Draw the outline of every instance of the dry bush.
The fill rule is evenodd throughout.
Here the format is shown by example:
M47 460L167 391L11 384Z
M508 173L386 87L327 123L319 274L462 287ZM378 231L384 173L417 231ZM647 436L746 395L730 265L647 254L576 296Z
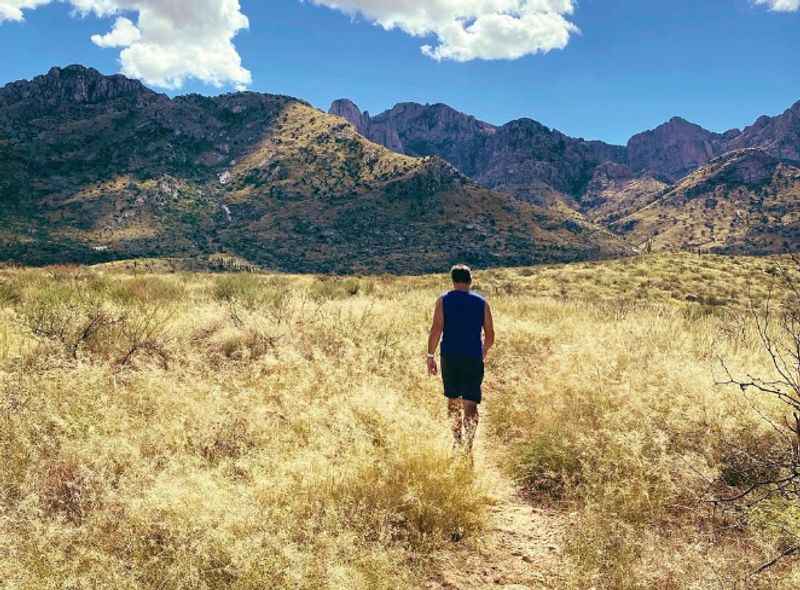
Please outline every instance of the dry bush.
M320 277L311 284L309 288L309 294L314 301L321 302L338 300L356 296L360 294L368 296L374 292L375 288L375 283L371 280L352 277L343 278L339 277Z
M55 283L27 296L19 311L23 321L34 336L58 343L68 357L76 359L80 351L91 344L94 339L104 330L108 329L118 321L108 310L103 301L94 294L85 292L77 286Z
M243 306L248 309L253 309L260 304L264 296L266 286L263 278L257 275L247 273L245 274L234 274L224 275L217 278L213 286L213 295L216 300L228 303L236 303Z
M210 351L230 360L245 362L252 362L260 359L277 348L278 342L277 338L266 333L256 328L248 328L242 329L232 328L217 333L211 342Z
M95 507L96 499L95 480L91 471L85 466L70 458L64 458L55 461L48 466L41 483L41 488L39 493L41 505L45 513L50 516L62 517L72 524L78 526L85 519L90 511Z
M172 356L168 347L169 341L168 323L173 313L172 308L164 308L152 304L150 305L140 305L127 311L113 327L108 336L108 348L117 348L114 362L117 367L126 367L135 361L137 357L144 356L157 359L164 368L168 368Z
M751 410L762 418L762 430L757 434L748 431L731 443L723 460L725 465L720 482L727 488L716 495L715 503L726 510L741 527L756 523L775 537L776 556L762 564L755 572L760 573L780 564L784 560L800 554L800 259L793 256L790 267L779 263L770 273L768 297L761 300L753 299L747 313L738 318L739 331L743 331L752 326L768 366L757 373L745 372L743 377L736 376L725 359L721 361L727 379L721 384L737 386L745 397L755 397ZM777 407L771 411L762 407L765 402Z
M29 294L19 308L19 315L32 334L41 340L56 343L68 358L76 361L80 353L84 352L110 361L118 367L125 367L141 356L156 358L164 367L169 363L170 355L167 346L167 325L173 311L157 300L153 302L140 302L134 296L132 304L126 307L115 305L101 293L83 291L79 285L55 283ZM113 296L119 298L118 289Z
M7 279L3 278L0 278L0 307L4 306L13 305L19 302L21 296L20 295L18 287L13 283Z

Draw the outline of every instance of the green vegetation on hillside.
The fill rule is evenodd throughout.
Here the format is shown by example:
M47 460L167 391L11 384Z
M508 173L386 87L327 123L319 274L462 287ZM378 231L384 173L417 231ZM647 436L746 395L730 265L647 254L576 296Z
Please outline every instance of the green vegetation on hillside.
M172 99L150 92L139 83L75 66L0 90L0 156L0 243L0 261L34 265L69 263L91 264L132 258L209 256L225 253L271 271L334 273L391 272L401 274L428 272L462 259L481 266L511 266L623 256L634 251L619 238L571 213L539 207L481 187L438 158L414 158L397 154L362 137L351 124L293 98L247 92L214 97L194 95Z

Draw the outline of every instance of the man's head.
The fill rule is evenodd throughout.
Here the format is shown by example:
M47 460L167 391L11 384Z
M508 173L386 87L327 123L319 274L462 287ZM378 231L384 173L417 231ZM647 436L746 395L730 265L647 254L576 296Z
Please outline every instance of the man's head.
M452 267L451 272L451 277L455 286L469 287L472 282L472 275L471 270L467 265L459 264Z

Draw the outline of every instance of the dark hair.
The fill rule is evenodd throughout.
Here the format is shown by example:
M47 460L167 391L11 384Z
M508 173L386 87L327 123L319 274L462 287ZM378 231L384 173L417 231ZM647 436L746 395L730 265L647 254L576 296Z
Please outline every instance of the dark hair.
M451 276L453 283L464 284L471 284L472 278L471 270L467 265L459 264L452 267L451 272Z

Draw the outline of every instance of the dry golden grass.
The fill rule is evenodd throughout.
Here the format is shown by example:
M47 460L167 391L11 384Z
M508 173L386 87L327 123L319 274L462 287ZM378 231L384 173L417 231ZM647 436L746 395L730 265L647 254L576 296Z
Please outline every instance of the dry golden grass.
M432 566L427 556L448 551L454 534L469 544L482 538L492 483L451 455L439 384L423 375L423 350L433 299L448 286L443 276L323 278L274 275L138 274L120 269L0 270L0 578L8 588L422 588ZM777 443L751 405L775 414L781 408L715 384L720 354L736 369L769 376L768 365L750 329L732 330L727 314L744 304L743 292L763 293L774 260L661 255L615 262L526 269L498 269L479 273L479 287L493 301L499 342L489 361L483 439L532 502L558 508L571 523L560 577L576 588L796 588L800 579L790 560L753 579L747 575L787 543L786 531L800 534L798 507L772 504L739 529L705 503L732 465L731 444L761 449ZM102 322L86 335L86 325L100 309ZM686 302L687 293L706 302Z
M485 496L466 463L452 460L432 384L406 363L417 356L424 307L421 295L415 297L419 322L387 323L387 318L404 315L397 302L358 295L361 283L257 276L125 275L69 270L4 272L4 314L0 333L2 448L0 463L0 576L10 588L61 588L66 581L78 588L392 588L412 586L420 558L455 533L472 535L481 529ZM120 324L109 324L75 346L98 303L114 322L125 321L134 332L153 309L166 320L128 364L121 364L127 349ZM66 328L61 332L43 329L53 324Z

